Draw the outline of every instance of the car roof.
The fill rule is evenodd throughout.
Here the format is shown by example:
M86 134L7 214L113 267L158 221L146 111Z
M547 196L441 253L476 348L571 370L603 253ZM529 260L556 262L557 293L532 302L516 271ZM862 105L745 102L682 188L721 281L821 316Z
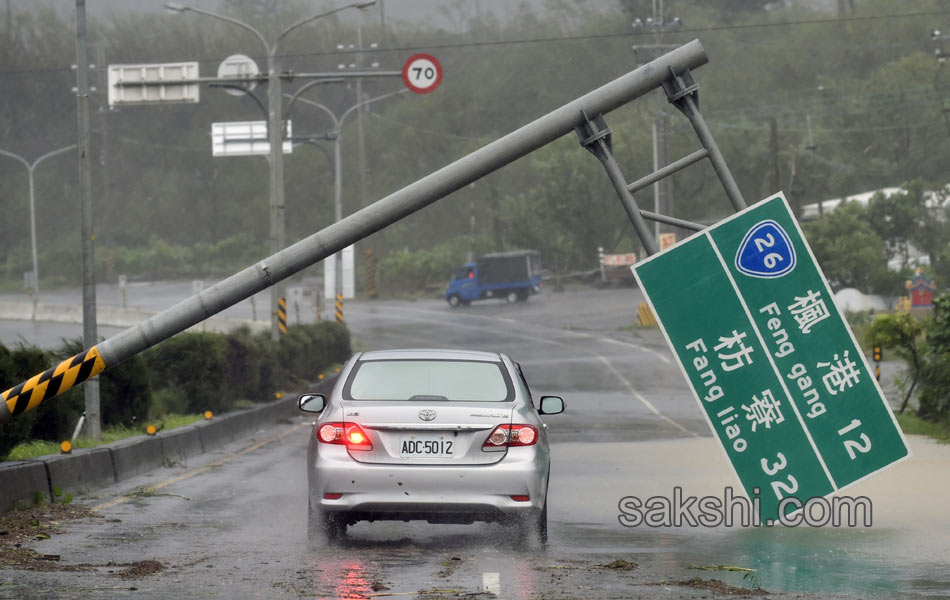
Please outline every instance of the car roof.
M370 351L362 353L358 360L362 361L383 360L466 360L472 361L497 362L501 360L500 353L458 349L392 349L390 350Z

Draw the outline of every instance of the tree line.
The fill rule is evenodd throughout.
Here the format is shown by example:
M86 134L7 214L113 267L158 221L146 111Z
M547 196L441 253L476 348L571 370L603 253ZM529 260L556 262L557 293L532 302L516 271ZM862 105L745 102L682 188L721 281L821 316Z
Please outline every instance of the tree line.
M415 51L435 53L446 71L440 89L429 95L402 94L363 111L365 167L360 173L356 119L351 117L342 132L344 211L347 215L637 66L646 57L630 47L702 40L711 62L696 71L701 108L740 187L750 202L784 189L795 210L808 203L908 183L907 196L946 186L950 130L946 101L950 74L934 57L930 30L950 19L945 3L935 0L841 2L831 13L807 3L666 0L666 18L679 17L681 27L659 35L630 27L635 18L649 16L650 2L627 0L598 5L572 0L555 0L539 12L521 4L502 15L472 12L468 3L452 4L440 21L378 23L330 17L288 35L280 50L284 67L298 72L335 71L340 64L396 70ZM128 14L90 22L90 55L98 64L93 132L97 260L99 279L225 275L266 255L268 232L267 163L263 157L211 157L210 123L264 118L251 100L204 87L199 104L107 107L102 64L199 61L203 75L212 75L223 58L241 52L266 65L258 41L233 26L196 15ZM611 253L641 250L600 164L568 136L369 238L392 289L407 281L401 269L421 269L423 281L445 279L466 254L522 248L539 249L546 268L556 274L595 266L598 246ZM42 5L8 13L0 33L0 148L32 158L75 141L74 40L70 18ZM922 217L907 218L907 203L880 201L862 215L849 208L833 219L854 221L815 224L807 230L821 260L835 258L838 244L855 249L854 262L834 267L834 281L870 292L893 293L901 277L879 267L908 243L928 252L937 267L944 261L947 239L921 229ZM79 281L76 157L66 153L36 169L37 233L44 286ZM616 154L630 181L652 170L652 126L660 111L665 111L669 161L699 148L688 123L658 92L608 115ZM327 154L312 146L298 146L285 162L288 240L299 239L333 222L333 178ZM15 290L30 267L26 169L1 157L0 276ZM675 175L669 188L676 217L707 223L728 215L730 208L710 166L704 164ZM267 10L256 0L223 1L219 9L271 35L315 9L310 2L275 3ZM354 84L320 86L306 95L339 114L357 102ZM291 113L294 134L324 134L333 127L320 111L301 103ZM399 81L379 78L363 82L364 99L399 89ZM637 200L652 209L652 194L643 191ZM366 52L347 49L361 35Z

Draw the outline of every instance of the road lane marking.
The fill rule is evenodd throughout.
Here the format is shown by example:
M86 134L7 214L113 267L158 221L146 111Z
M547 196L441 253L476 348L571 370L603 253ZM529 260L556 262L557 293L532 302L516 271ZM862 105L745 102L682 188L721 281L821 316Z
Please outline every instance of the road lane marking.
M648 354L666 364L671 364L671 360L664 354L651 348L630 342L566 329L558 329L510 318L495 317L473 314L458 315L458 317L487 320L491 322L502 322L519 325L549 332L585 338L600 342L626 346ZM391 310L399 311L432 317L434 312L404 307L399 307ZM458 325L453 321L449 321L442 319L443 323ZM440 313L435 313L439 316L445 316Z
M237 458L258 450L262 447L278 441L309 426L309 422L295 425L290 429L270 438L260 441L220 459L168 479L149 487L155 490L159 490L202 473L211 469L219 467ZM107 509L130 500L132 496L122 496L95 506L89 510L96 512Z
M608 368L627 389L631 392L635 399L642 403L650 412L671 424L677 429L693 437L700 437L697 433L691 431L671 418L663 414L648 400L633 387L632 383L623 376L609 361L606 357L594 350L575 346L563 341L540 337L524 333L513 332L506 330L497 330L496 333L524 340L528 340L566 347L572 350L591 354L605 364ZM417 322L423 322L432 325L431 312L409 309L398 309L389 313L402 311L403 316L390 314L374 314L374 316L397 320L409 320ZM483 332L485 328L475 325L462 324L457 322L440 319L440 323L448 327L467 329L472 329ZM597 340L605 340L595 336L564 330L551 330L560 333L564 333ZM621 341L615 339L616 343L635 347L656 356L661 356L654 351ZM494 318L480 315L465 315L463 316L494 321L499 320ZM405 316L405 312L419 316L415 317L411 316ZM430 319L423 319L421 315L430 315ZM665 362L670 363L668 359L662 357Z
M500 573L494 572L485 572L483 575L483 583L482 587L483 591L489 592L497 596L501 596Z
M693 437L699 437L699 435L687 429L683 426L669 417L660 412L652 403L639 393L621 373L615 369L605 357L598 355L600 359L615 376L624 383L634 396L654 414L672 425L681 431Z

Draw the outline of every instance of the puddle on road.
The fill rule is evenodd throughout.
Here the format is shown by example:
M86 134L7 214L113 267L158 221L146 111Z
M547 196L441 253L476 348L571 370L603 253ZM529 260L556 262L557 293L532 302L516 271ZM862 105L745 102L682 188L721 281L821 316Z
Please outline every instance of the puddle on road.
M622 551L638 562L644 571L667 576L677 573L684 579L697 576L710 577L708 572L693 570L689 566L734 565L754 569L754 577L749 577L742 573L717 572L712 576L734 586L747 588L754 583L767 590L813 594L838 594L867 599L933 597L950 597L950 574L945 563L921 559L921 551L912 555L901 552L904 544L894 542L905 534L898 531L882 529L758 528L724 530L664 529L606 530L602 527L564 525L557 528L556 547L572 548L576 557Z

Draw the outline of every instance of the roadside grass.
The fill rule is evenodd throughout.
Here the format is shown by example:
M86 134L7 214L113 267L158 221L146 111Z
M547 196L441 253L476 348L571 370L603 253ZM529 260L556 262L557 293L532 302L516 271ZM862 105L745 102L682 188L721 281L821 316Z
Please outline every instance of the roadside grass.
M110 443L138 435L145 435L145 424L140 428L132 428L122 425L117 425L103 429L101 441L83 437L77 438L72 444L73 448L91 448ZM13 448L4 460L9 461L27 460L47 455L60 453L60 442L34 440L29 442L19 444ZM203 415L197 414L171 414L151 423L160 431L173 429L191 424L204 419Z
M903 413L895 413L898 422L905 434L914 435L923 435L931 438L943 443L950 443L950 425L943 423L939 423L925 420L914 414L907 412Z

